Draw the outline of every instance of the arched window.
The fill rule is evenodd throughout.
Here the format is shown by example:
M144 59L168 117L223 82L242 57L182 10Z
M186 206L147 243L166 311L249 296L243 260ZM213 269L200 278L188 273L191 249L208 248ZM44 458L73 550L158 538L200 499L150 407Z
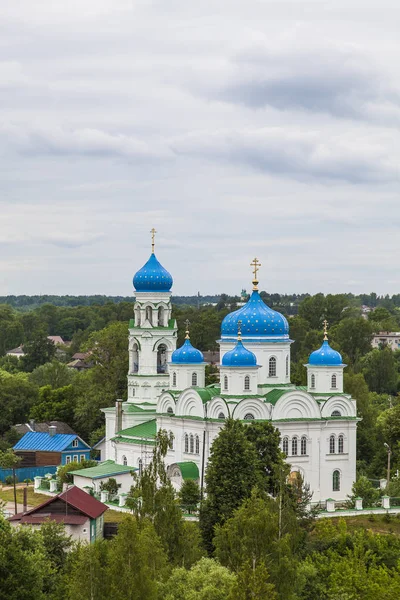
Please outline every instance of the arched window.
M168 443L169 449L173 450L174 448L174 436L172 432L170 430L168 433L169 438L169 442Z
M190 453L194 453L194 437L192 433L190 436Z
M158 325L159 327L163 327L165 326L164 321L164 314L165 312L164 307L160 306L158 309Z
M244 416L244 420L254 420L254 415L250 413L248 413Z
M286 359L286 377L290 376L289 375L289 357L287 354Z
M225 416L223 412L220 412L218 415L218 419L225 419Z
M339 417L341 416L341 412L338 410L334 410L331 414L332 417Z
M342 434L338 436L338 453L342 454L343 452L344 454L344 437Z
M276 375L276 358L274 357L270 357L269 362L269 377L275 377Z
M197 386L197 380L198 382L197 373L193 372L195 373L192 373L192 386Z
M226 374L224 377L224 390L227 391L228 389L228 378Z
M132 388L132 397L136 396L135 395L135 388Z
M173 409L170 405L167 409L167 413L169 414L173 414Z
M151 325L152 325L152 308L149 306L147 306L145 310L146 320L148 320Z
M331 387L332 389L336 389L337 385L337 379L336 374L333 374L331 378Z
M306 436L302 436L301 439L301 455L307 455L307 440Z
M332 481L332 490L335 491L340 491L340 471L336 470L333 472Z
M139 369L139 353L138 344L134 343L132 347L132 361L133 373L137 373Z
M185 434L184 439L184 449L185 453L188 453L189 451L189 438L188 434Z
M313 373L311 376L311 386L310 384L311 389L314 389L315 387L315 383L316 381L315 376Z
M173 372L172 381L172 385L175 387L177 384L177 376L176 372Z
M137 306L134 310L135 317L134 322L135 327L140 327L141 320L140 319L140 308Z
M335 454L335 449L336 443L335 436L333 435L331 435L329 441L329 451L331 454Z
M250 391L250 378L247 374L244 379L244 390L248 391L249 389Z
M298 450L298 441L297 437L293 437L292 440L292 456L297 456Z
M124 454L124 456L122 456L122 462L124 466L127 466L127 458Z
M165 373L167 369L167 348L165 344L161 344L158 346L157 353L157 373Z
M199 437L197 434L195 437L195 452L196 454L200 454L200 442Z
M141 477L143 473L143 463L141 458L139 458L138 461L138 473L139 477Z
M287 457L289 453L289 441L287 437L285 437L286 438L283 438L282 448L284 455L285 453Z

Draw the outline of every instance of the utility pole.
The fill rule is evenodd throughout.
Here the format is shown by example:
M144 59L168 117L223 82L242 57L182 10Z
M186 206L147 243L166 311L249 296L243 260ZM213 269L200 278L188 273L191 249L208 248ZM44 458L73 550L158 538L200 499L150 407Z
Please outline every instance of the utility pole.
M389 485L390 481L390 476L391 458L391 449L389 445L385 442L384 445L386 449L388 454L387 473L387 486Z

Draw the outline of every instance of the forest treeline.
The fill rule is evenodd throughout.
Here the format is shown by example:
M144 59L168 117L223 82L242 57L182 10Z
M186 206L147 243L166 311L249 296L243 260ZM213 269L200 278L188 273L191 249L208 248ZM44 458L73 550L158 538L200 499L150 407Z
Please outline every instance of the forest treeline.
M100 408L113 405L116 398L126 399L128 362L127 341L129 320L134 316L132 302L121 301L83 306L58 306L48 303L27 311L14 308L9 304L0 305L0 445L5 448L13 443L15 436L12 426L32 418L38 420L61 420L67 422L87 441L93 443L103 435L104 421ZM265 301L288 317L291 337L291 379L295 385L306 385L306 365L310 353L322 344L322 324L325 318L329 323L329 337L332 347L340 351L347 366L345 373L345 390L357 399L359 416L357 452L359 473L378 478L385 474L386 457L385 442L391 446L394 468L400 468L400 381L400 352L386 348L372 349L371 340L374 333L383 330L400 331L399 295L384 298L371 294L355 298L345 294L307 296L299 302L296 315L292 315L277 303L283 298L262 292ZM217 350L221 321L228 312L237 308L237 299L222 295L216 305L173 305L173 315L177 320L179 329L178 344L183 342L186 318L190 321L191 342L201 350ZM77 374L66 366L74 353L90 351L91 368ZM47 335L58 335L72 343L60 351L47 339ZM25 357L19 359L6 355L6 350L24 344ZM218 380L217 368L207 367L207 384ZM362 316L361 306L364 302L374 309Z

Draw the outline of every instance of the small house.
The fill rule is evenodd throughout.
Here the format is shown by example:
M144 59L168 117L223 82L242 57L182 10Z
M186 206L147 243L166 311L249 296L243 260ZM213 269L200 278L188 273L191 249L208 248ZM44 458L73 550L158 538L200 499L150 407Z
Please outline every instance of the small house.
M107 460L93 467L70 472L73 477L74 485L81 489L86 489L90 488L93 492L98 493L101 491L101 483L107 483L110 478L114 478L120 487L119 490L120 493L128 493L133 483L132 472L138 470L130 466L117 464L112 460Z
M23 525L27 525L39 528L45 521L49 520L64 524L66 533L71 536L74 541L85 541L91 543L98 539L103 538L104 520L104 514L108 507L104 504L80 489L74 486L30 510L16 514L8 519L13 526Z
M43 432L29 431L18 441L13 448L14 452L22 458L20 467L30 467L58 465L64 465L73 462L82 462L90 459L90 446L85 442L76 434L65 434L57 433L57 426L49 426L47 433Z

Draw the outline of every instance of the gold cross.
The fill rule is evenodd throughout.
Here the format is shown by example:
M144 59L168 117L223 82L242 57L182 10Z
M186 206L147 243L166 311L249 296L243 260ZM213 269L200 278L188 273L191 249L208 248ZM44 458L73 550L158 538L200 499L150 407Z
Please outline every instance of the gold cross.
M242 337L241 339L241 330L242 320L239 320L237 324L238 326L238 338L237 336L238 341L241 341Z
M326 319L323 321L324 329L324 341L327 341L328 339L327 333L328 329L328 323Z
M254 278L252 282L253 284L253 290L257 290L258 289L257 285L258 285L257 273L259 269L261 266L261 264L257 258L254 258L251 264L249 265L253 267L253 272Z
M187 319L186 321L185 319L186 331L185 339L190 339L189 332L190 321Z
M154 255L155 239L155 234L157 233L154 227L153 227L151 231L150 232L152 235L152 252Z

